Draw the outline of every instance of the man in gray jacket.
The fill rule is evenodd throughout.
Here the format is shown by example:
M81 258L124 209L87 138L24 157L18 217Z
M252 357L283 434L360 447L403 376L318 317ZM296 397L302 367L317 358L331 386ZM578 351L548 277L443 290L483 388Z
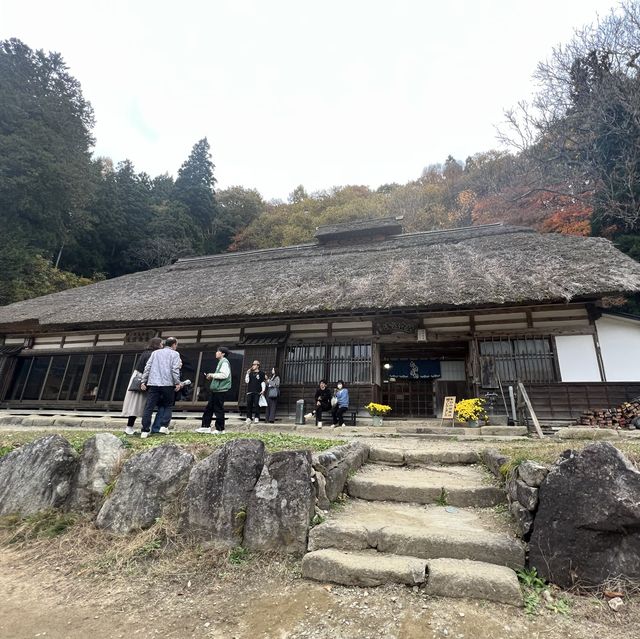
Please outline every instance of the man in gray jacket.
M147 391L147 399L142 418L141 438L149 437L151 424L151 417L156 406L164 407L169 411L168 416L170 422L170 412L174 402L174 392L180 389L180 374L181 360L177 350L177 339L170 337L165 340L163 349L154 351L146 364L142 377L141 391Z

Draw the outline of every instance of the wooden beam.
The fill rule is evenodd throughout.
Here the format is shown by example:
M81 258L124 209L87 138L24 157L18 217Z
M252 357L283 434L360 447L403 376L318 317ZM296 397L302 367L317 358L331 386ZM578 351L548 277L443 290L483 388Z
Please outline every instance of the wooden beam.
M537 434L540 439L543 439L544 436L538 420L531 403L526 390L522 382L518 382L518 387L527 408L530 414L532 420Z

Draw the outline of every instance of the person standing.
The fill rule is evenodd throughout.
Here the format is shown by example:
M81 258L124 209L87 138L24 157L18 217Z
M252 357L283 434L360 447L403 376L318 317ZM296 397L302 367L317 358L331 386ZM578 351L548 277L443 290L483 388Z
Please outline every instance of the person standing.
M125 428L125 434L130 436L134 434L134 425L137 417L142 417L147 398L145 392L127 390L124 400L121 415L127 418L127 424ZM141 378L147 362L154 351L162 348L162 339L159 337L153 337L149 342L146 349L140 354L136 361L127 389L129 389L135 378Z
M266 392L267 406L266 421L269 423L274 423L278 399L280 393L279 389L280 385L280 377L277 368L273 367L271 370L271 374L266 378L266 385L267 387Z
M260 414L260 397L264 395L266 389L265 374L260 368L260 361L254 360L252 365L247 371L245 377L245 382L247 385L247 391L246 395L247 403L247 416L246 423L249 424L252 422L258 423Z
M231 368L228 358L229 350L223 346L219 346L215 355L218 361L216 369L214 373L205 373L206 380L211 380L210 389L210 397L202 417L202 426L195 432L218 434L225 433L224 395L232 386ZM215 413L215 431L211 426L212 419Z
M323 411L331 411L331 402L332 396L325 379L320 380L318 389L316 390L314 399L315 403L315 410L305 416L310 419L315 416L315 423L318 428L322 428L322 415Z
M181 389L180 376L181 359L177 351L178 340L170 336L165 340L163 349L154 351L147 362L142 377L141 390L147 391L147 399L142 418L141 439L150 436L152 414L156 406L163 408L167 424L170 420L172 407L174 402L174 392Z
M349 404L349 395L348 391L344 386L343 380L338 380L336 394L335 392L336 403L332 409L332 422L333 420L332 428L340 426L344 427L344 413L348 410Z

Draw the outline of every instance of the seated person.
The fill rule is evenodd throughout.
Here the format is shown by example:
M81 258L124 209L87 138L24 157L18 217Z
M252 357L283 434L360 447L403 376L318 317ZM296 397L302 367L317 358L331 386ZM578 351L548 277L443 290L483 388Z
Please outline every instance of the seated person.
M325 379L319 381L319 386L315 393L315 397L314 399L315 405L314 410L305 416L310 419L315 416L315 422L318 428L322 428L322 415L323 411L331 411L331 403L332 395Z
M344 415L347 411L349 406L349 394L347 389L345 388L343 380L338 380L335 398L337 401L332 409L332 429L339 426L344 427Z

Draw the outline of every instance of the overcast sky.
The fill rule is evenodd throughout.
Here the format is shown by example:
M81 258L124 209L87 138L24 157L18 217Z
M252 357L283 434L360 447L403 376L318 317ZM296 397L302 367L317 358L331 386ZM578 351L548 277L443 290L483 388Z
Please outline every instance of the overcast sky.
M497 147L494 128L501 122L503 110L530 94L535 63L549 56L552 46L570 39L573 29L607 13L618 3L608 0L339 0L308 1L302 0L171 0L0 0L0 39L19 37L32 48L60 51L96 111L95 152L118 161L130 158L139 172L175 174L196 141L206 136L211 144L219 189L234 185L257 188L266 198L284 198L300 183L310 191L348 184L404 183L419 176L424 166L443 161L449 153L461 160L474 153Z

